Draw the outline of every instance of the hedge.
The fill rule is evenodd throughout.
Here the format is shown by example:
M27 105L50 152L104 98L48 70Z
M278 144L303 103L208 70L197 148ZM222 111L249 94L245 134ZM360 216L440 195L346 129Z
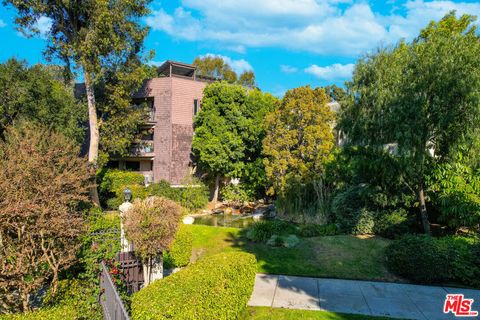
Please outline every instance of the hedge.
M165 264L169 267L183 267L189 264L192 253L193 245L193 234L186 226L182 225L179 229L177 233L169 251L164 254Z
M252 254L240 252L231 252L212 255L193 264L176 273L154 283L134 294L132 301L132 319L139 320L150 319L237 319L244 311L253 290L256 268L256 259Z
M452 236L441 238L436 238L424 235L408 235L391 243L386 249L387 265L390 271L398 275L419 283L435 283L456 282L471 286L480 287L480 244L472 238L456 236Z

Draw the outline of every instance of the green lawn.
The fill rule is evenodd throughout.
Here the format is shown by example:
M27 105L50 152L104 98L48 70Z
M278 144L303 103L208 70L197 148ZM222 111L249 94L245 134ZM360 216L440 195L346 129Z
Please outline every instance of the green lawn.
M386 270L384 250L390 240L378 237L358 237L347 235L341 235L301 239L300 244L293 248L273 247L263 244L250 242L240 236L240 229L232 228L213 227L200 225L190 225L191 229L194 235L194 259L200 258L220 252L231 251L244 251L252 253L256 256L258 263L258 273L264 273L337 278L392 281L397 279Z
M324 311L297 310L265 307L249 307L246 314L245 320L267 320L271 319L282 320L294 320L298 319L307 320L376 320L391 319L393 318L376 317L363 315L359 315L336 313Z

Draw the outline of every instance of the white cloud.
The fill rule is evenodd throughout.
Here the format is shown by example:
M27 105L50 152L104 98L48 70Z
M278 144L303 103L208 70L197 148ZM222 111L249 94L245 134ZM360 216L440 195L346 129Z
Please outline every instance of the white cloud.
M292 66L286 65L282 65L281 64L280 69L283 73L294 73L298 71L298 68Z
M238 74L240 74L244 72L245 71L252 71L253 69L249 62L243 59L240 59L236 60L231 58L227 56L216 54L208 53L205 55L201 57L203 57L207 56L208 57L218 57L223 59L227 64L231 66L234 71Z
M373 49L381 43L386 44L395 43L401 38L411 39L432 19L437 20L451 10L457 10L458 14L468 13L480 16L480 4L448 1L425 1L421 0L409 1L401 5L404 13L384 15L374 11L367 1L356 3L349 0L222 0L181 0L182 6L177 8L172 12L167 12L163 9L156 10L146 19L146 23L154 30L165 32L175 38L192 41L210 41L230 50L242 53L249 47L277 47L305 51L327 55L333 54L354 57Z
M52 25L52 21L50 18L43 16L41 16L37 21L35 25L35 26L39 31L42 38L46 37L50 31Z
M351 77L354 68L354 64L346 64L344 65L336 63L338 64L333 64L328 66L322 67L314 64L310 66L304 70L305 72L313 75L320 79L325 80L333 81L334 80L345 80Z
M6 26L6 23L2 20L0 18L0 28L1 28Z

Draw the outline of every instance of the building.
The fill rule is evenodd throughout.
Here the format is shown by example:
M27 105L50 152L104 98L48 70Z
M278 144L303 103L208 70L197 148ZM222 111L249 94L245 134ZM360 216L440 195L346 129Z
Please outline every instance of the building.
M144 175L147 183L165 180L174 185L182 184L183 179L192 171L191 152L191 147L193 135L193 118L200 108L204 88L208 82L213 80L197 76L195 66L173 61L167 61L157 69L159 77L147 80L139 91L133 98L133 102L138 105L146 103L149 108L149 119L141 125L148 133L133 145L130 154L125 157L115 159L110 165L123 169L137 171Z

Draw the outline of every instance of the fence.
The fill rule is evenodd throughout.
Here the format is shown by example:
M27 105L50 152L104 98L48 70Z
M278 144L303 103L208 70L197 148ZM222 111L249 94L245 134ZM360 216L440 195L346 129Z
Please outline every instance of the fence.
M104 320L130 320L127 312L120 297L105 265L104 262L101 262L102 271L101 276L100 286L101 290L100 303L102 307Z
M143 269L142 265L141 260L136 257L133 252L121 252L117 254L117 260L120 264L121 273L123 282L126 286L128 294L132 294L140 290L143 285L144 281L143 276Z

